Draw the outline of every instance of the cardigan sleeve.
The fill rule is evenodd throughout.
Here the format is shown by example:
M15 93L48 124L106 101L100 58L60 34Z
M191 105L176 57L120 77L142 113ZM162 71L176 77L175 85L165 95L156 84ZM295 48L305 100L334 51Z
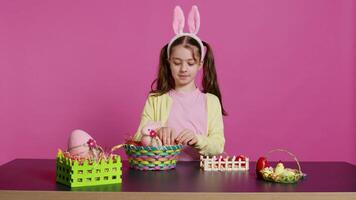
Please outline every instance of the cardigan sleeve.
M207 136L197 134L197 143L193 146L198 150L200 154L208 156L217 155L223 153L225 144L224 129L222 113L221 108L220 101L217 96L207 93L208 125L208 131Z
M141 114L141 120L138 128L133 138L134 141L140 141L141 139L141 129L145 126L148 121L154 121L154 109L153 96L150 94L147 99L145 103L144 108Z

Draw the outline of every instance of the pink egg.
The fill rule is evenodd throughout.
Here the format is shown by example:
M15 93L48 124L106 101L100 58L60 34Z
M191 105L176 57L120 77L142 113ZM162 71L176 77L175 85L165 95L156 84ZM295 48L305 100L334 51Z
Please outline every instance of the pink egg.
M161 127L160 123L158 122L148 121L145 126L142 128L141 133L142 137L141 138L141 142L143 146L153 146L157 147L158 146L162 146L162 142L161 141L156 134L155 130ZM152 133L155 133L153 136Z
M82 130L74 130L71 134L68 141L68 151L69 151L71 155L76 155L85 158L89 156L89 149L88 145L86 145L89 139L93 139L89 134Z

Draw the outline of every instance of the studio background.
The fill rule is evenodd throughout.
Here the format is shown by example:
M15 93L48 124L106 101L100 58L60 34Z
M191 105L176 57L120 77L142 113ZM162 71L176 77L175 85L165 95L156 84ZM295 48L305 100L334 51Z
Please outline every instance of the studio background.
M356 58L356 2L352 0L270 0L168 1L164 0L144 1L133 0L121 1L66 0L58 1L32 0L1 0L0 6L0 164L19 158L47 158L54 159L58 148L65 149L70 132L75 129L83 129L93 136L100 145L107 149L123 142L125 137L134 134L140 121L140 116L152 82L156 75L160 50L174 35L172 28L172 18L174 6L181 5L186 15L195 3L199 8L201 19L199 37L211 44L215 55L216 67L224 105L229 115L224 118L226 143L225 150L228 155L243 154L254 160L271 149L284 148L294 153L301 161L344 161L356 164ZM124 156L123 150L119 153Z

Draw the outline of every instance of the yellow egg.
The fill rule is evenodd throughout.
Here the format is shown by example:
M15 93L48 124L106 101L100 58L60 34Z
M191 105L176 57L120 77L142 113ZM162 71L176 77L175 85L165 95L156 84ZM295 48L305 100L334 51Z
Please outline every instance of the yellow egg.
M284 167L283 163L279 162L276 166L274 170L274 173L278 175L279 174L283 173L285 168Z

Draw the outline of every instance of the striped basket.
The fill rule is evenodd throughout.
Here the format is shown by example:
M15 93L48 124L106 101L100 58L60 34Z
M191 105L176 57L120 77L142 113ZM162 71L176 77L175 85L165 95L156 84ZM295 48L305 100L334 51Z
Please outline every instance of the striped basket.
M167 146L153 147L138 146L126 144L125 143L124 148L127 155L130 167L139 170L167 170L175 168L177 162L177 158L181 151L182 145Z

